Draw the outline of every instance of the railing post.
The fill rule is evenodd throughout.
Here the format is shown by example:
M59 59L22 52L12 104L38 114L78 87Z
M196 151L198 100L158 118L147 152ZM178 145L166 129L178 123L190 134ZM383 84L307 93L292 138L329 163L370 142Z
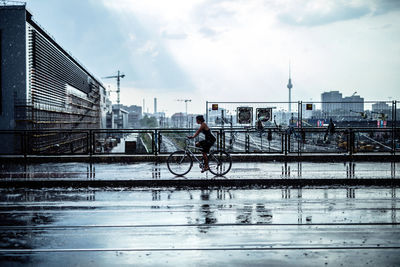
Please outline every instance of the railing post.
M248 129L245 133L245 149L246 153L249 153L250 148L249 147L249 134Z
M349 155L353 155L354 151L354 133L352 129L350 127L349 132Z
M285 155L288 155L288 135L285 131L284 135L285 143L285 147L284 152L285 150Z
M223 131L223 135L222 150L224 150L225 152L226 146L225 148L226 141L225 137L226 139L226 133L227 132Z
M161 135L161 131L157 130L156 130L158 138L157 137L158 142L157 153L157 155L161 153L161 144L162 142L161 137L162 139Z
M395 156L396 150L396 144L395 140L396 136L396 122L397 120L396 115L397 104L396 100L394 101L392 101L392 152Z
M23 131L23 138L22 142L24 157L26 160L28 151L27 147L28 145L27 138L27 131L25 131L27 130Z
M206 122L208 125L208 101L206 101Z
M157 155L156 150L156 140L155 140L156 138L155 131L151 131L152 141L152 153L155 155Z
M93 130L89 129L89 146L90 144L89 152L89 156L92 157L93 151Z
M87 140L86 143L86 153L89 153L90 147L90 134L86 131L85 131Z
M222 150L223 144L223 132L224 132L222 128L221 128L219 132L219 148L217 148Z
M300 135L297 137L298 141L298 155L302 154L301 153L301 142L303 141L302 138L299 139L299 137L301 137L301 131L302 127L302 101L298 101L298 125L297 130L298 128L298 135Z

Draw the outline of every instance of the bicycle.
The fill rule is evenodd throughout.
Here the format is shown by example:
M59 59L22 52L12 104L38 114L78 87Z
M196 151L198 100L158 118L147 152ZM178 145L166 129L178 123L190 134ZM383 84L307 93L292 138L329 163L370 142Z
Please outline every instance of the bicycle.
M170 154L167 160L167 166L170 172L178 176L182 176L186 174L190 171L193 166L194 159L198 162L200 168L203 169L204 165L203 159L199 160L199 159L190 149L200 150L201 152L201 148L189 145L189 139L185 139L185 146L184 150L179 150L174 152ZM232 160L230 154L223 150L213 150L208 155L209 164L209 169L211 173L217 176L222 176L226 174L230 171L232 164Z

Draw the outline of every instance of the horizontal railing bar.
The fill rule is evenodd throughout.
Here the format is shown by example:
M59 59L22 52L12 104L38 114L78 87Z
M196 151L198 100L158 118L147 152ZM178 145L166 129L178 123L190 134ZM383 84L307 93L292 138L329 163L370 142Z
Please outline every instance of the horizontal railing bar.
M186 248L88 248L82 249L76 248L66 249L0 249L0 254L3 253L49 253L54 252L58 253L63 252L113 252L117 251L130 252L152 252L175 251L265 251L288 250L356 250L377 250L400 249L400 246L365 246L361 245L357 246L340 246L336 247L332 246L319 246L307 247L309 246L301 247L272 247L269 245L264 247L231 247L233 246L225 247L218 247L212 248L208 247L204 248L200 247Z
M150 224L142 225L80 225L56 225L26 226L22 226L4 225L0 226L0 230L19 230L30 229L34 230L38 229L62 229L85 228L153 228L176 227L199 227L203 226L212 227L227 227L231 226L244 227L259 227L294 226L294 227L301 226L341 226L345 227L358 226L396 226L400 225L400 222L386 223L376 223L370 222L372 223L298 223L300 224L292 223L247 223L228 223L206 224L172 224L148 225Z
M76 132L78 133L90 131L95 132L111 132L115 133L124 132L148 132L152 131L171 132L178 131L185 132L196 131L197 128L190 129L184 128L149 128L127 129L108 129L104 128L100 129L82 128L69 129L57 128L51 129L41 129L19 130L6 130L0 129L0 133L10 133L33 132ZM367 127L335 127L335 130L338 131L342 130L342 131L351 129L354 130L364 130L385 131L400 130L400 127L393 127L387 126L387 128ZM214 131L220 130L229 131L233 130L236 131L240 130L244 132L250 130L257 131L256 127L243 128L243 127L228 127L209 127ZM303 129L309 131L313 130L322 131L326 131L328 127L297 127L297 126L293 129ZM283 131L289 127L284 127L278 128L274 126L265 126L264 129L279 130Z

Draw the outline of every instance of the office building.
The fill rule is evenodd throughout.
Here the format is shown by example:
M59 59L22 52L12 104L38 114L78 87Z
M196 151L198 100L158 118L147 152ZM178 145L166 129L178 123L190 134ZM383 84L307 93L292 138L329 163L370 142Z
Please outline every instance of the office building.
M107 94L101 82L63 48L37 23L33 20L32 15L26 8L25 4L0 5L0 130L44 130L55 129L72 130L105 127L106 119L102 119L110 110L110 106L107 107ZM68 133L47 133L32 135L29 141L29 149L31 153L54 152L72 152L81 151L87 147L87 135L83 133L72 132ZM8 152L17 151L22 149L21 137L16 135L8 135L3 138L0 148L2 152Z
M339 110L342 108L342 93L341 93L338 91L331 91L329 92L325 92L321 94L322 110L324 112L328 113Z
M364 112L364 98L363 98L358 95L353 94L353 95L348 97L344 97L342 100L342 110L345 112L355 113L359 113Z

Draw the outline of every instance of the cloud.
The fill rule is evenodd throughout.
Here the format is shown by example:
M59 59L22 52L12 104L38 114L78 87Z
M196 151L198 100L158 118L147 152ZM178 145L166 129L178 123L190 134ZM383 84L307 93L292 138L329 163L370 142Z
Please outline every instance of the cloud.
M382 0L374 2L373 13L375 15L381 15L385 14L389 12L398 11L400 8L400 1L398 0Z
M296 26L309 26L309 27L325 25L341 21L353 20L354 19L359 19L366 16L376 16L385 14L389 12L400 10L400 0L343 0L339 1L335 0L305 0L289 6L283 4L279 7L285 11L278 12L277 17L279 21L285 24Z
M155 42L148 40L150 41L146 41L144 45L138 48L137 51L139 51L141 53L150 55L152 57L156 57L159 53L156 46L157 46Z
M187 34L183 33L172 33L165 30L163 32L162 30L161 36L166 39L177 40L182 40L187 38L188 36Z
M217 31L214 30L208 27L201 27L199 30L200 33L205 37L215 37L217 35Z
M278 20L286 24L298 26L319 26L328 24L340 21L344 21L348 20L357 19L369 14L373 11L369 6L365 5L354 5L346 4L338 2L328 2L324 5L317 4L321 1L309 1L308 4L297 6L297 8L288 10L285 12L278 14Z

